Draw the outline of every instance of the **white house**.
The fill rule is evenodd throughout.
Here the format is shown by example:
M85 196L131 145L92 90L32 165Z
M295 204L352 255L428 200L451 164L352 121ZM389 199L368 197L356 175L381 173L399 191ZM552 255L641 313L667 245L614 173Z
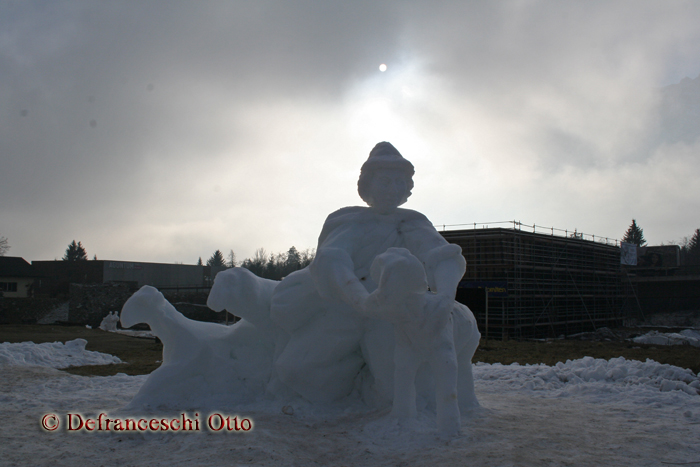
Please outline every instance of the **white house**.
M3 297L30 297L33 291L34 281L38 275L30 264L21 257L12 257L0 256L0 292Z

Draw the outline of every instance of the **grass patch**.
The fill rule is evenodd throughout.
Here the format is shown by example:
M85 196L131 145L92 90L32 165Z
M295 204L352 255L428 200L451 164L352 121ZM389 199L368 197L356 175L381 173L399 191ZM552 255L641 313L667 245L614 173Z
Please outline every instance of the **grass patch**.
M700 372L700 348L688 346L657 346L636 344L628 341L615 341L603 342L572 340L530 341L501 340L482 340L473 360L477 362L511 364L511 363L532 364L543 363L549 365L590 356L596 358L608 359L622 357L627 359L644 361L650 359L660 362L690 369L696 373ZM78 338L82 338L88 341L86 349L115 355L127 363L115 365L100 365L73 367L63 370L73 374L89 376L96 375L105 376L123 373L131 375L148 374L160 366L162 358L162 344L151 339L137 338L94 329L88 329L82 326L40 325L0 325L0 342L15 342L32 341L36 343L60 341L64 342Z
M482 339L474 357L473 362L500 363L507 365L512 363L527 364L543 363L551 366L557 363L582 358L588 356L596 358L608 359L620 357L631 360L645 361L651 359L661 363L669 364L690 369L696 373L700 372L700 348L689 346L659 346L639 344L631 342L605 342L569 340L533 341L516 341L512 340L504 341L490 340L486 342Z
M96 351L116 356L126 363L120 364L71 367L62 370L69 373L88 376L107 376L123 373L131 375L149 374L161 365L163 344L152 339L138 338L96 329L88 329L83 326L37 325L0 325L0 342L10 342L15 343L29 341L37 343L52 342L64 342L80 338L87 340L86 350Z

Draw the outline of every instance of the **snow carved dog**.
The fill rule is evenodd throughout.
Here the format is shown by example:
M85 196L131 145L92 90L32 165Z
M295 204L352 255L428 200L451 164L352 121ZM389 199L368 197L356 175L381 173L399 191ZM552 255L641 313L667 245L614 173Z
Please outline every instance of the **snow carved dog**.
M368 297L367 312L394 324L395 340L394 360L395 364L393 405L391 414L400 419L415 418L417 414L415 378L420 364L427 361L433 369L436 380L436 410L438 430L445 435L454 435L460 431L460 413L458 401L458 364L453 333L452 306L441 305L439 297L429 291L424 268L421 262L405 248L389 248L386 252L376 257L371 267L371 276L379 287Z

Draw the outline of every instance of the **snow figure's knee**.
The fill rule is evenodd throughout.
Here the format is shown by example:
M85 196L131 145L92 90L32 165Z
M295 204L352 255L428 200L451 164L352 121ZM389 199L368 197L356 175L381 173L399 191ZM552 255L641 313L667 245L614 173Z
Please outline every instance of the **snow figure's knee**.
M454 340L457 352L461 359L463 356L471 360L479 344L481 336L474 315L465 305L455 302L452 313L454 330Z
M352 362L350 368L341 360L331 367L319 367L296 356L282 354L274 364L276 373L282 382L305 399L311 402L331 402L348 395L352 388L352 382L362 362ZM348 374L353 376L348 378Z
M231 268L218 273L216 277L206 304L215 311L221 311L226 310L231 313L247 320L257 326L266 327L270 326L270 304L273 291L278 282L258 277L245 268Z

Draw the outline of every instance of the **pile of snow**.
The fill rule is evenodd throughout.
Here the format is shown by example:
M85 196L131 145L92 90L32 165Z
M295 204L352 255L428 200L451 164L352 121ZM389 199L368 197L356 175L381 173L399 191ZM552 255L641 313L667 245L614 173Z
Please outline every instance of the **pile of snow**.
M661 333L657 331L652 331L644 335L633 338L633 342L641 344L664 345L690 345L696 347L700 347L700 332L691 329L687 329L676 333Z
M106 416L175 417L180 411L130 413L123 410L147 379L146 375L134 376L83 377L36 366L31 356L45 351L75 355L63 359L75 364L85 352L80 340L62 344L0 344L0 363L7 363L12 352L12 366L3 366L0 381L0 403L4 409L0 433L6 465L67 465L67 459L74 464L149 466L155 464L228 466L234 464L266 466L289 465L361 465L365 466L408 465L419 467L437 465L509 465L530 466L553 465L605 465L628 466L698 463L700 455L700 398L687 389L698 389L698 376L691 371L651 361L641 362L620 358L608 360L585 358L555 365L475 364L474 371L476 392L483 409L462 416L462 435L448 442L436 437L434 418L421 413L413 424L399 425L384 411L350 408L341 413L310 411L304 405L263 399L254 404L212 407L212 411L253 419L254 429L244 434L202 433L189 434L168 432L143 434L82 432L82 437L66 430L66 415L78 413L94 419L103 412ZM54 432L38 432L37 426L46 414L56 414L62 426ZM204 426L209 412L199 412L199 418ZM71 346L79 351L66 352Z
M568 360L564 363L560 362L553 366L541 364L531 365L520 365L516 363L509 365L476 363L475 379L489 381L497 380L507 383L510 387L518 389L522 388L534 391L553 391L560 395L570 394L591 386L591 383L605 383L609 388L642 387L664 392L678 390L694 396L700 394L700 377L690 370L666 364L662 364L649 359L645 362L630 360L621 357L608 360L586 357L582 359Z
M84 339L76 339L65 343L57 342L36 344L32 342L12 343L0 343L0 365L19 366L39 366L60 369L72 366L95 365L103 365L123 363L118 357L94 351L89 351L84 348L88 342Z
M119 321L119 316L117 312L110 311L103 319L99 325L99 329L106 331L115 332L117 329L117 325Z

